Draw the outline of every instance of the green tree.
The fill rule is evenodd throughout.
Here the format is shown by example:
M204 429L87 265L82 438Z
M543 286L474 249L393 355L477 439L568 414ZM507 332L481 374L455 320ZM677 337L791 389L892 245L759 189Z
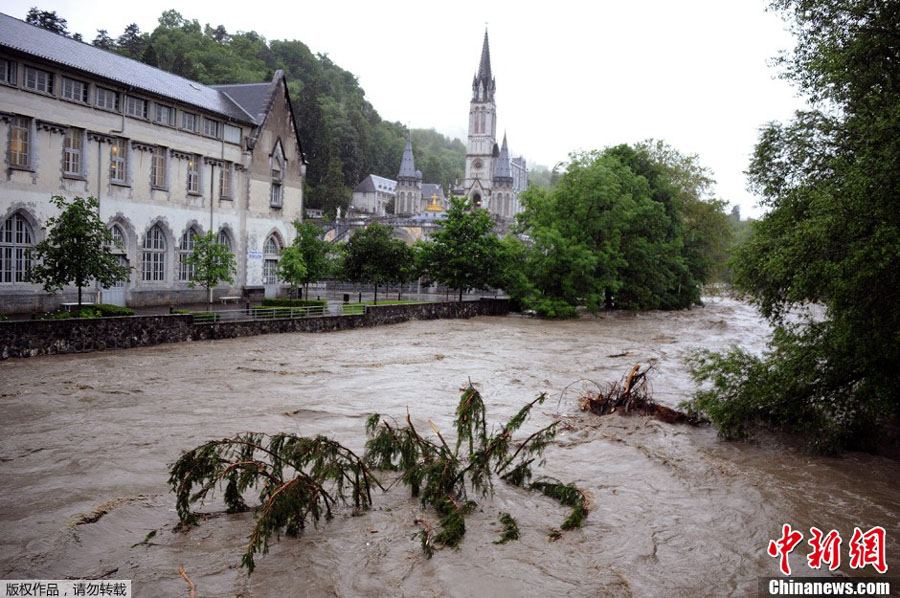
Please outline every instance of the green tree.
M397 279L395 259L396 251L389 227L374 222L367 227L359 230L352 235L346 245L343 263L343 276L346 280L357 283L370 284L374 285L374 301L377 305L377 294L379 286L393 282Z
M108 35L108 31L104 29L99 29L95 38L92 42L93 46L108 50L115 50L115 41Z
M694 362L696 379L706 383L690 405L708 414L725 437L745 437L757 426L784 428L804 435L815 449L830 451L870 444L880 436L875 432L898 415L900 374L900 213L897 209L897 191L900 187L900 42L896 3L855 0L777 0L770 5L785 15L796 37L796 49L779 60L785 77L794 81L809 100L810 109L798 112L790 123L770 123L761 133L749 169L750 182L769 211L752 226L750 237L739 249L734 264L734 283L747 294L776 328L767 353L759 357L736 349L726 354L700 354ZM821 304L825 314L813 320L789 317L797 306Z
M428 278L457 290L460 302L465 291L495 286L500 282L503 271L502 259L503 252L500 240L493 232L493 221L484 209L470 209L466 198L451 197L447 215L430 241L424 244L421 263Z
M295 296L299 286L307 280L308 272L308 268L301 249L296 245L291 245L282 251L278 262L277 273L279 279L289 283Z
M214 232L210 231L203 235L195 237L193 250L191 254L185 257L185 263L193 268L194 273L189 283L190 288L200 285L206 288L208 304L211 304L213 299L213 288L222 283L233 284L236 271L236 264L234 255L226 245L217 242Z
M415 248L410 246L398 239L391 239L391 265L390 269L392 280L390 280L398 285L398 300L402 300L402 295L403 285L407 284L417 279L419 275L418 263L418 258Z
M76 197L70 202L64 197L54 196L49 201L60 210L59 214L48 219L46 226L48 230L47 237L35 246L32 255L36 263L28 273L29 281L43 284L45 291L53 293L67 285L74 284L77 288L77 300L79 309L82 303L82 289L93 281L106 288L128 279L130 268L119 263L118 256L111 252L113 241L112 233L99 217L99 201L93 197L84 198Z
M309 292L308 287L309 283L318 281L328 276L330 267L328 256L330 249L330 244L322 239L322 230L314 224L302 222L297 220L293 223L297 234L293 243L299 252L305 267L305 273L298 282L306 287L306 298L309 299Z
M31 7L27 13L25 21L28 23L60 35L69 36L67 20L58 15L55 11L43 11L36 7Z

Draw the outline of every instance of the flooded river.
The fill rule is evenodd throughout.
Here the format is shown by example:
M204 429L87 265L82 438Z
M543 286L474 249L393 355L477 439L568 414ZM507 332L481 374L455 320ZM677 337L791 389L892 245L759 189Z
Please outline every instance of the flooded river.
M899 568L900 462L854 453L839 459L811 457L770 439L746 444L720 442L713 429L670 425L642 417L598 417L577 412L578 383L557 402L562 389L579 378L602 382L619 379L633 363L655 362L654 397L672 407L691 394L692 385L682 360L692 347L723 348L733 343L761 351L768 328L750 307L728 299L712 299L707 306L687 312L607 315L594 319L560 322L504 317L419 322L327 334L287 334L0 362L0 576L7 578L103 577L134 580L135 596L187 596L187 585L177 572L182 564L202 596L536 596L552 594L645 596L748 595L756 592L757 577L777 574L777 561L764 552L785 521L808 533L809 526L841 531L846 546L854 527L886 527L888 565ZM443 549L427 561L413 535L420 506L398 489L375 497L375 509L357 518L342 510L334 520L273 544L249 580L238 565L253 516L217 514L187 533L173 533L177 518L167 484L167 468L182 452L207 440L249 430L327 435L361 450L365 417L374 411L400 417L409 410L421 430L431 421L449 432L460 388L470 379L480 385L491 420L502 421L542 391L552 396L532 423L539 426L562 414L569 423L548 452L544 472L588 490L593 507L585 526L548 542L547 530L560 524L566 512L550 499L499 483L494 498L480 500L459 550ZM519 521L521 540L495 546L498 511L508 511ZM794 572L805 572L805 544L790 556Z

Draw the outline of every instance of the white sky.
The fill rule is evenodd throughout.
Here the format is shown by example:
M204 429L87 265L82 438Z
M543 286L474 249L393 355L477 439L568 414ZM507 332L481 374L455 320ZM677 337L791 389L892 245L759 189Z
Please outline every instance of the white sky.
M769 120L784 120L803 103L767 63L780 51L791 49L792 39L777 14L766 12L764 0L634 0L627 2L494 2L461 0L439 2L405 1L301 2L252 4L194 0L180 10L184 17L223 26L229 31L255 30L269 39L298 39L357 76L370 101L383 118L465 139L472 77L477 69L486 22L489 28L492 68L497 81L498 137L507 130L511 151L550 168L574 151L635 142L650 137L663 139L683 152L699 154L702 163L714 171L719 196L741 206L742 215L759 215L755 198L746 191L745 170L760 126ZM69 0L4 0L1 11L22 19L31 5L54 11L68 20L70 30L90 41L100 27L116 38L131 21L151 32L161 12L175 3Z

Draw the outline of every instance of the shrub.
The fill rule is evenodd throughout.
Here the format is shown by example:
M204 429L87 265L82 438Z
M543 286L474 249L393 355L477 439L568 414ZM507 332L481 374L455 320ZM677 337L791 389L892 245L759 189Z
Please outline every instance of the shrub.
M126 307L109 304L97 304L91 307L102 317L131 316L136 315L133 309Z

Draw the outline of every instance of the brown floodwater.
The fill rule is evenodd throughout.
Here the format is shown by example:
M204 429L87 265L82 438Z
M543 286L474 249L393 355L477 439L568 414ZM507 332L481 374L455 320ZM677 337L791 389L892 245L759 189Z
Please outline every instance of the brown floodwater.
M673 407L694 389L682 359L695 347L718 349L734 344L761 351L769 329L750 306L728 299L712 299L705 307L683 312L619 313L575 321L551 322L514 316L420 322L326 334L287 334L0 362L0 575L4 578L102 577L134 580L135 596L187 596L187 585L177 572L182 564L201 596L528 596L549 594L647 596L746 595L755 593L758 576L777 575L777 562L764 551L786 521L807 533L810 526L839 530L845 539L842 569L848 575L846 546L854 527L886 527L888 565L899 566L900 462L856 452L837 459L810 456L773 438L734 444L718 440L714 429L670 425L646 418L579 414L576 395L588 382L578 382L559 399L563 388L580 378L603 383L620 378L633 363L654 363L653 388L657 399ZM178 521L167 485L167 468L182 452L207 440L246 431L327 434L355 449L362 449L365 416L375 411L400 418L409 410L421 430L429 420L449 432L460 388L470 379L479 385L493 421L502 421L542 391L552 396L531 423L536 427L563 415L569 423L548 451L542 472L577 484L589 493L593 507L584 527L548 542L548 530L560 524L566 512L551 499L501 484L470 518L461 548L440 550L428 561L414 536L421 506L397 488L376 497L374 509L356 518L344 509L332 521L273 544L250 579L238 565L253 516L217 513L187 533L172 532ZM496 546L499 511L508 511L519 521L521 540ZM805 573L805 543L790 556L795 573ZM74 524L85 513L93 523Z

